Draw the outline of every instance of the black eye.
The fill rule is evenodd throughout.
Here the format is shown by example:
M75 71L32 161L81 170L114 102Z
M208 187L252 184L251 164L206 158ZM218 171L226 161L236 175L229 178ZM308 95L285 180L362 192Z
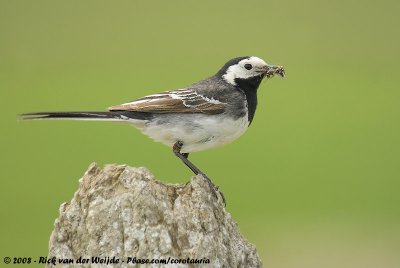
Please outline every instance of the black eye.
M250 64L245 64L244 67L245 69L250 70L254 67Z

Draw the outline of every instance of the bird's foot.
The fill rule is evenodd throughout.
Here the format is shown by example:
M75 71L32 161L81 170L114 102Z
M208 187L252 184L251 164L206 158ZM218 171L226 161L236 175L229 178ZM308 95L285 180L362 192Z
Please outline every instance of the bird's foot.
M225 207L226 207L226 200L224 194L219 190L219 186L215 185L205 174L201 172L201 173L198 174L201 175L207 182L214 196L218 199L219 199L218 194L222 199L222 201Z
M223 193L219 191L219 187L213 184L213 182L199 169L192 163L188 160L189 153L182 153L181 150L183 146L183 142L179 141L177 141L173 146L173 151L175 155L183 161L186 166L190 169L197 175L201 175L207 182L214 196L218 199L218 193L219 193L222 199L224 206L226 206L226 200Z

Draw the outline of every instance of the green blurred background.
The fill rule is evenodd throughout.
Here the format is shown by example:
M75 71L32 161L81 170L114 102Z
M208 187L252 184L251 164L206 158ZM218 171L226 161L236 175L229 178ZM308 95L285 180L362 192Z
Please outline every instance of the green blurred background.
M60 204L71 199L78 186L78 180L92 161L99 163L124 163L134 166L146 166L163 182L184 183L193 175L173 155L170 149L149 139L130 126L103 122L52 121L20 122L15 114L28 111L98 110L149 94L185 86L213 74L230 58L246 55L257 55L272 64L285 65L287 73L287 79L274 78L263 83L259 90L259 106L253 124L247 133L235 142L222 148L193 154L190 158L221 187L227 199L227 209L238 223L244 236L256 245L265 267L364 267L400 267L400 109L399 74L400 68L399 1L293 1L0 1L1 202L0 265L4 256L46 256L49 238Z

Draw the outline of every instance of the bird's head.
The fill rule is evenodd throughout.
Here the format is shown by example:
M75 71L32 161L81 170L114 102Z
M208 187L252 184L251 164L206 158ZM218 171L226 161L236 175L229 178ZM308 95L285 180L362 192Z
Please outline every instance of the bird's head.
M229 60L219 71L217 75L224 79L227 82L233 85L236 85L248 82L252 84L256 83L258 88L259 83L261 83L262 79L266 77L269 78L274 76L275 74L279 76L284 77L285 73L283 66L275 66L267 64L264 60L254 56L247 56L243 57L240 57Z

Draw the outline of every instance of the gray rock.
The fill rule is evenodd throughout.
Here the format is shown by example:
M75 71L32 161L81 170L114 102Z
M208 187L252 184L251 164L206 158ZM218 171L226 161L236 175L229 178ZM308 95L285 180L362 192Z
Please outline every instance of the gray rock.
M124 165L107 165L102 170L93 162L80 181L80 185L71 202L60 205L60 216L56 220L49 244L49 258L56 257L57 263L59 259L72 259L74 263L67 265L47 264L47 267L165 267L263 267L254 246L247 242L240 233L237 225L226 211L220 198L213 195L205 179L200 176L195 176L185 185L164 184L154 179L153 175L145 168L135 168ZM202 259L204 264L147 264L127 263L129 257L139 259L189 260ZM119 259L119 263L108 265L93 264L92 257ZM89 259L86 265L78 265L76 262L79 257Z

